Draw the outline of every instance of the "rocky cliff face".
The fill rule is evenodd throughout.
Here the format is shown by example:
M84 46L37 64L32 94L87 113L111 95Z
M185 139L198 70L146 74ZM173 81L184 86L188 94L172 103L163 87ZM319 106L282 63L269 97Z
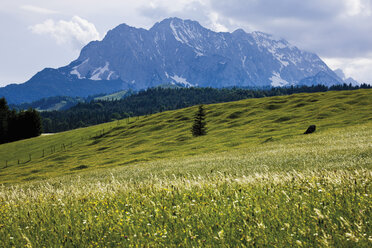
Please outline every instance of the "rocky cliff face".
M144 88L154 86L160 83L173 82L186 85L219 87L234 86L253 86L257 87L270 86L296 85L303 79L323 72L334 78L338 78L316 54L302 51L282 39L276 39L272 36L261 32L247 33L240 29L232 33L217 33L202 27L198 22L174 18L170 18L154 25L150 30L138 29L123 24L110 31L101 42L92 42L83 49L79 58L66 68L69 73L80 79L103 80L109 80L120 79L131 84L136 88Z
M105 93L127 88L140 89L171 83L185 86L216 87L238 86L243 87L263 87L308 84L316 84L319 77L322 84L330 85L344 82L315 54L303 51L283 40L261 32L247 33L240 29L232 33L217 33L203 27L197 22L175 18L170 18L157 23L149 30L135 28L122 24L109 31L103 40L91 42L83 48L78 59L64 67L56 69L47 69L40 72L23 85L31 93L18 97L26 101L35 100L39 98L54 95L83 96L91 94ZM0 95L6 95L12 92L11 87L0 89ZM23 86L11 86L16 89Z

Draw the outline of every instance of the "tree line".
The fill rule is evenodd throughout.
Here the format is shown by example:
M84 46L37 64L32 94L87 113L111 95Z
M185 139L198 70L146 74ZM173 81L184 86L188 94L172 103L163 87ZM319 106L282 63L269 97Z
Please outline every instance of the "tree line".
M345 84L329 87L323 85L309 86L262 89L224 88L220 89L212 88L159 88L152 88L144 90L120 100L106 101L103 100L80 103L67 110L61 111L41 112L43 124L44 132L59 132L84 127L135 116L147 115L168 110L173 110L201 104L208 104L235 101L250 98L256 98L285 95L289 95L297 93L323 92L331 90L353 90L361 88L372 88L368 85L354 86Z
M23 111L10 110L5 98L0 98L0 144L19 140L39 136L42 132L42 125L41 118L38 112L34 109L30 109Z

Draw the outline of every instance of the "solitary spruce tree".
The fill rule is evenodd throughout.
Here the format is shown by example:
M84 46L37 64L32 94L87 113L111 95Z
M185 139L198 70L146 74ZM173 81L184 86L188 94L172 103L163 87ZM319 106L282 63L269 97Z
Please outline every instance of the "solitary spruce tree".
M205 135L206 133L206 126L205 115L206 115L203 105L199 105L199 108L197 113L195 114L194 121L192 128L192 132L193 136L197 137L198 136Z

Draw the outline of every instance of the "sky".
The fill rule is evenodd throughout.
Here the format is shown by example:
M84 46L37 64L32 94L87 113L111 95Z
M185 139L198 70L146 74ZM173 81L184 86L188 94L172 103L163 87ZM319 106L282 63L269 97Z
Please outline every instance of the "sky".
M284 39L301 49L318 54L327 64L332 69L342 69L347 77L352 77L360 82L372 83L372 0L231 0L227 1L219 0L68 0L1 0L0 9L0 87L12 83L23 83L45 67L57 68L68 64L77 58L82 47L90 41L102 39L109 30L122 23L126 23L131 26L149 29L157 22L169 17L196 20L202 25L214 31L221 32L231 32L239 28L243 28L246 32L259 31L269 33Z

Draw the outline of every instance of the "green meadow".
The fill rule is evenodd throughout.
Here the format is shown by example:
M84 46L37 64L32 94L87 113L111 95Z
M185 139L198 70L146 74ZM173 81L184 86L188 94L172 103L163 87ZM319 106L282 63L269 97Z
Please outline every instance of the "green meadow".
M0 247L176 247L372 247L372 196L372 90L358 90L307 94L254 99L205 106L208 132L206 136L192 137L190 129L198 106L146 116L135 117L91 127L0 145ZM317 126L316 133L304 135L304 131L311 123Z

